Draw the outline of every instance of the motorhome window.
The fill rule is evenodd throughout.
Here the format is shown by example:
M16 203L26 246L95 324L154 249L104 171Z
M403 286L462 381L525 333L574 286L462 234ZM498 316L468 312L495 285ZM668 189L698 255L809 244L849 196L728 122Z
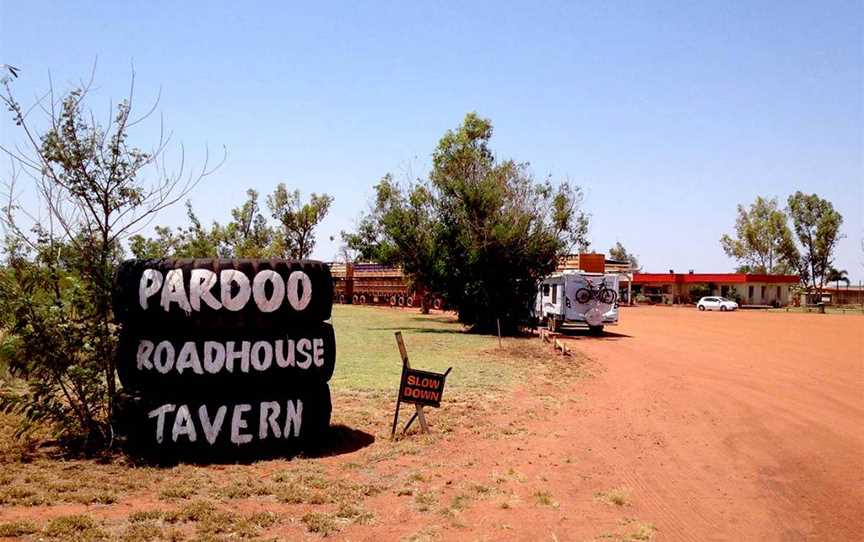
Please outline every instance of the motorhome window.
M552 288L552 298L551 302L554 304L557 303L557 285L553 285Z
M549 291L550 289L548 284L544 284L542 289L544 297L549 295Z

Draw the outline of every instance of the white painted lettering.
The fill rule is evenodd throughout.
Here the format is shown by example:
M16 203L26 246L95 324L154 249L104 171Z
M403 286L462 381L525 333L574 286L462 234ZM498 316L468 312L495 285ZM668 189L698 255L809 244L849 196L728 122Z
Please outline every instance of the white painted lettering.
M204 367L207 372L215 374L221 370L225 363L226 352L225 347L221 342L211 341L205 341L204 346Z
M312 362L312 357L310 351L312 347L312 342L308 339L304 338L297 341L297 350L298 354L302 355L305 361L297 361L297 367L304 369L308 369Z
M225 367L228 372L233 372L235 360L240 360L240 368L241 372L249 372L249 362L250 346L252 344L248 341L241 341L240 344L241 348L238 352L235 348L235 341L228 341L226 344L226 354Z
M231 429L231 442L239 445L247 443L252 440L252 434L241 434L241 430L247 428L247 422L243 418L243 414L251 410L251 404L239 404L234 407L232 416Z
M250 283L248 278L243 272L236 270L221 270L220 275L221 297L222 305L227 309L231 311L238 311L242 309L248 301L251 295ZM237 284L238 288L238 293L232 297L232 284Z
M295 358L295 346L294 341L289 339L288 341L276 340L275 344L276 358L276 365L281 368L292 367L295 365L294 356ZM287 349L283 349L283 343L287 341Z
M176 405L170 404L166 404L153 410L148 413L148 418L157 417L156 430L156 439L157 443L162 443L163 439L164 428L165 414L174 411Z
M145 269L142 273L139 283L139 302L141 307L146 310L148 307L148 298L157 293L161 288L163 281L163 276L158 270L152 269Z
M290 432L293 425L294 431L294 437L298 437L301 429L303 404L301 400L297 399L296 409L294 403L290 400L286 401L286 419L283 434L284 438L289 438Z
M221 309L222 305L218 299L212 294L211 290L217 281L217 277L214 272L206 269L194 269L191 271L190 290L190 301L192 309L196 311L201 311L201 301L204 301L206 305L215 310Z
M265 371L271 366L273 355L273 349L271 343L264 341L259 341L252 344L250 355L250 361L253 368L259 371ZM262 357L262 350L263 352L263 360Z
M175 359L175 351L173 345L168 341L161 341L155 348L153 359L154 364L157 371L163 374L170 372L174 365Z
M150 356L153 352L155 346L152 341L144 340L140 340L136 356L136 366L138 370L153 369L153 366L150 360Z
M280 407L277 401L263 402L260 405L259 430L259 439L263 440L267 438L268 434L268 427L276 438L281 438L281 429L277 422L277 418L280 412Z
M187 298L183 281L183 276L182 269L172 269L166 274L165 284L162 289L161 302L164 311L168 312L172 302L176 302L185 313L191 313L191 308Z
M262 270L254 277L252 288L252 293L259 310L266 313L276 311L281 305L285 295L285 285L283 280L279 274L271 270ZM266 285L268 281L272 284L272 293L269 299L266 296Z
M324 340L316 337L313 341L313 352L314 350L313 362L315 366L319 367L323 366L324 360Z
M209 419L207 407L205 404L199 407L198 412L206 440L212 445L216 440L220 431L228 408L224 405L219 407L213 421Z
M190 442L195 442L197 438L197 434L187 405L186 404L178 406L172 430L172 439L175 443L178 441L178 437L184 435L188 438Z
M286 288L286 295L290 305L297 311L301 311L305 309L311 300L312 292L311 285L311 281L304 271L294 271L289 276ZM300 291L302 285L302 294Z
M196 346L194 342L186 342L181 349L176 362L176 369L179 374L183 373L184 369L190 369L197 374L204 374L199 358Z

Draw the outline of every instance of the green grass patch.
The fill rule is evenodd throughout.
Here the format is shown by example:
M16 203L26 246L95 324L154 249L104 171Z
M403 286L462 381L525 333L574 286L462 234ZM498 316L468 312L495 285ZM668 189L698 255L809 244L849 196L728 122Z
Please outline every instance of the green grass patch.
M365 390L396 389L401 373L401 361L394 336L395 331L401 330L412 366L441 373L451 366L455 369L448 378L447 389L474 388L491 386L506 387L513 379L516 365L505 363L513 358L513 345L528 345L530 338L506 338L499 357L497 337L467 333L451 314L433 313L426 316L413 311L376 307L345 305L334 305L332 321L336 333L337 349L336 369L330 385L337 389L356 389Z

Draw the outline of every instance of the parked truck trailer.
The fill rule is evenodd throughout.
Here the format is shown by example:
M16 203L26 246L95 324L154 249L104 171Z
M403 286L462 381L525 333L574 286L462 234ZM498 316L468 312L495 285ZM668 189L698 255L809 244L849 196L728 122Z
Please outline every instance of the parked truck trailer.
M407 307L419 307L425 293L422 288L412 288L400 267L388 266L375 263L359 263L339 264L333 263L330 268L334 283L334 301L344 304L368 304ZM440 296L428 295L430 309L443 309L443 301Z

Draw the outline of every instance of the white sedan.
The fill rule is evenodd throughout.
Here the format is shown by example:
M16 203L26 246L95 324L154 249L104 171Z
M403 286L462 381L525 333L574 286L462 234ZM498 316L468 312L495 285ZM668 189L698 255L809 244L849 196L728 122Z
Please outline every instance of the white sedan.
M701 311L709 310L732 311L738 309L738 304L731 300L726 299L722 297L702 297L697 304L697 308Z

